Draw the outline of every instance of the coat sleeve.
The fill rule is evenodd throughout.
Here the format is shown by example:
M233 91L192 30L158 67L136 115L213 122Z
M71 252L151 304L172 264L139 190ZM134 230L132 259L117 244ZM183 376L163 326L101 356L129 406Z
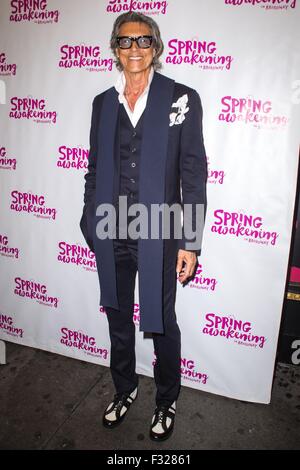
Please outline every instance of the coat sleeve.
M202 129L202 120L203 112L200 98L198 94L194 89L188 95L189 99L187 105L189 109L182 124L180 148L180 174L182 195L183 213L183 238L179 240L178 247L182 249L193 251L200 256L201 248L198 243L194 248L189 248L189 243L193 243L197 240L201 241L203 232L207 205L206 183L207 181L207 162ZM186 233L187 225L195 235L192 237ZM198 208L200 217L197 218L197 204ZM189 210L185 209L187 204L189 205Z
M99 111L99 99L98 101L99 94L93 99L91 124L90 129L90 145L88 161L88 170L84 177L85 178L84 195L84 204L82 216L80 222L80 227L84 237L90 249L94 252L93 239L93 225L95 213L95 201L96 179L96 169L98 148L97 139L97 132L100 112Z

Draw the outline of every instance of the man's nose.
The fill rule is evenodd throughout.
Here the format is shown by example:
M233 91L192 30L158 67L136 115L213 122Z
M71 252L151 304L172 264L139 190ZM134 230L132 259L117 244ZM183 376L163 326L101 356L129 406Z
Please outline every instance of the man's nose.
M132 41L132 49L135 50L139 49L138 45L137 45L136 41Z

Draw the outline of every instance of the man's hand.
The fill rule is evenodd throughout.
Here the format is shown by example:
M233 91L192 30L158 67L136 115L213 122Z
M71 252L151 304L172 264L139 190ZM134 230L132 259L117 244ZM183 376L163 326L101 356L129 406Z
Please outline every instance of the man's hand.
M190 277L194 274L195 267L197 262L197 257L195 253L191 251L188 251L180 249L178 250L176 271L179 276L178 278L181 284L182 284Z

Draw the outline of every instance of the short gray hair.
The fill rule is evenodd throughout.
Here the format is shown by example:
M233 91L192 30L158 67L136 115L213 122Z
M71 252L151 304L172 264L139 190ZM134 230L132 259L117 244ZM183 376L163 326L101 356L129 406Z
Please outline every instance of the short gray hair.
M110 46L113 53L116 59L115 62L118 70L122 71L123 67L122 67L121 63L116 54L116 50L118 46L117 39L119 32L121 26L125 23L131 22L144 23L150 27L153 38L153 46L156 51L152 64L154 68L154 70L158 70L162 68L162 65L159 59L163 52L164 46L161 37L159 28L156 22L151 18L141 13L134 12L130 11L130 12L119 15L116 19L114 23L110 41Z

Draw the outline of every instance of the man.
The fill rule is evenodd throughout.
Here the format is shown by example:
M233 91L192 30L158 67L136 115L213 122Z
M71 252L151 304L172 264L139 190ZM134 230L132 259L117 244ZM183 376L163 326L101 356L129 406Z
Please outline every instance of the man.
M176 274L183 285L194 274L200 247L190 248L188 238L176 239L174 227L168 237L141 237L136 239L128 234L125 238L117 235L122 225L121 196L125 197L129 208L138 203L150 211L156 205L190 204L192 208L191 224L198 240L204 226L196 227L196 206L206 207L206 188L207 168L202 133L202 111L200 99L196 91L157 73L160 66L159 58L163 51L163 45L157 24L149 17L138 13L131 12L120 15L115 21L111 38L111 47L116 59L116 64L121 73L115 86L96 96L93 102L88 172L86 176L83 216L80 223L83 234L90 248L95 252L101 292L100 304L106 307L111 343L111 371L116 391L113 401L108 406L103 416L103 425L110 428L120 425L137 395L138 377L135 371L135 327L133 321L134 292L136 272L139 271L140 331L152 333L156 357L154 376L157 389L155 410L150 429L150 438L157 441L166 439L171 435L174 425L176 403L180 388L180 332L175 315ZM117 210L115 237L103 237L100 229L104 214L102 208L109 205ZM142 230L151 220L147 216L142 219ZM126 226L133 221L129 218ZM180 183L182 188L181 200Z

